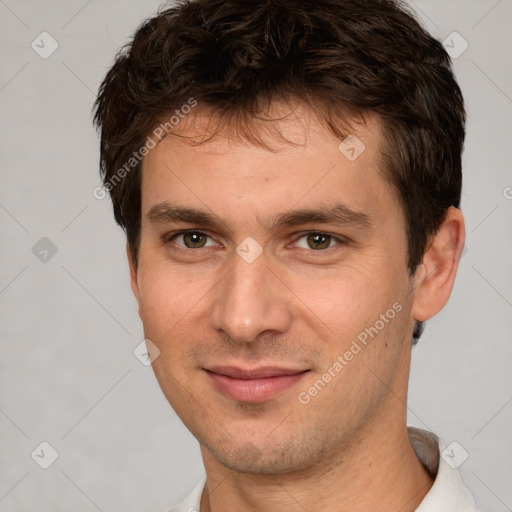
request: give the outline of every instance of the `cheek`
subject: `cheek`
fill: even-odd
[[[366,328],[375,324],[379,319],[379,315],[384,314],[391,309],[390,316],[397,312],[393,308],[393,304],[403,298],[402,286],[398,283],[398,276],[393,277],[390,271],[386,272],[375,272],[375,267],[368,271],[352,268],[345,268],[341,271],[317,272],[316,275],[296,273],[288,282],[290,283],[291,297],[295,296],[297,305],[300,310],[300,316],[308,321],[309,325],[321,325],[325,331],[326,338],[342,344],[355,337]]]
[[[166,255],[165,249],[159,246],[152,246],[149,242],[145,243],[144,236],[141,242],[139,261],[138,284],[141,306],[151,315],[155,313],[174,316],[179,314],[181,309],[186,309],[189,303],[193,301],[199,290],[198,285],[186,276],[183,267],[171,263]]]
[[[177,272],[173,272],[163,266],[149,264],[141,265],[138,281],[139,287],[139,310],[146,337],[150,339],[154,338],[155,344],[162,345],[161,350],[168,347],[166,341],[180,335],[183,331],[194,332],[191,325],[196,318],[201,307],[201,299],[206,292],[189,281],[183,279]]]
[[[198,313],[198,297],[187,287],[185,282],[177,280],[175,276],[153,267],[151,271],[144,273],[140,282],[140,297],[139,308],[144,330],[144,336],[156,345],[160,351],[159,355],[153,362],[152,367],[158,382],[164,394],[173,408],[180,408],[180,400],[185,400],[189,394],[190,368],[187,363],[189,359],[187,355],[201,336],[200,326],[197,321]]]

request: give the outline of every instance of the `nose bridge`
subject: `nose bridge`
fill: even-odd
[[[285,291],[269,267],[267,259],[264,253],[252,261],[245,259],[238,254],[233,255],[230,271],[219,284],[218,291],[212,307],[211,318],[212,328],[224,331],[231,339],[244,343],[253,341],[263,332],[267,331],[284,332],[289,328],[291,318]]]

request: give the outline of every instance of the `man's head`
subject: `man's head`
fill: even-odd
[[[448,55],[395,1],[317,0],[304,2],[199,0],[169,9],[144,23],[106,76],[96,104],[96,121],[101,130],[101,162],[105,186],[111,193],[116,219],[127,231],[132,283],[147,336],[162,352],[153,365],[162,390],[181,418],[212,456],[228,467],[256,473],[287,472],[302,469],[375,430],[377,424],[397,425],[404,420],[410,341],[415,325],[438,313],[449,297],[463,241],[463,222],[459,211],[464,115],[461,93],[451,73]],[[240,382],[249,377],[260,377],[260,388]]]

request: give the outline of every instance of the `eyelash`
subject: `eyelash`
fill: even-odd
[[[335,246],[347,244],[348,240],[342,237],[336,236],[326,232],[320,231],[308,231],[297,234],[290,243],[295,243],[302,238],[312,235],[317,235],[329,237],[337,243],[333,246],[323,249],[316,250],[312,249],[302,249],[312,253],[321,253],[333,248]],[[178,232],[174,232],[164,236],[164,242],[166,243],[173,242],[177,237],[192,233],[207,237],[213,240],[211,236],[202,231],[191,229],[193,230],[183,230]],[[211,246],[196,248],[188,248],[175,244],[175,249],[182,252],[199,251],[213,246]]]

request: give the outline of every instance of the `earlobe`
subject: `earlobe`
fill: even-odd
[[[414,283],[412,315],[416,321],[426,321],[439,312],[446,304],[450,296],[454,283],[465,240],[464,218],[460,210],[451,206],[447,211],[445,219],[432,239],[415,274]]]

